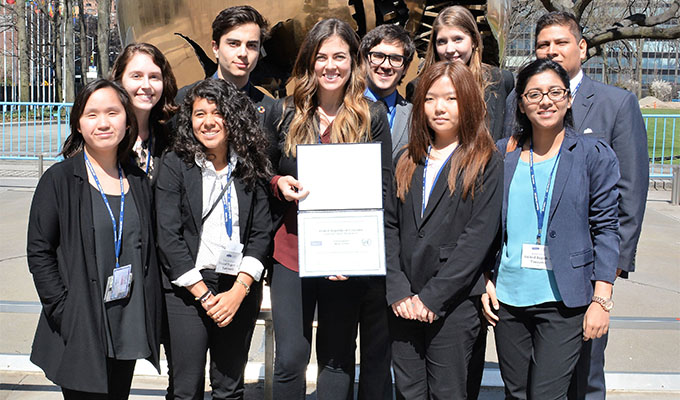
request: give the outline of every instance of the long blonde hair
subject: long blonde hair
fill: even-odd
[[[330,139],[332,143],[353,143],[370,140],[370,114],[368,102],[364,97],[365,85],[363,70],[363,60],[358,56],[359,42],[358,37],[348,24],[340,20],[332,18],[320,21],[309,31],[299,51],[293,70],[292,77],[295,89],[292,97],[286,99],[284,107],[293,103],[295,110],[294,116],[290,124],[284,147],[284,153],[289,155],[296,156],[296,144],[312,144],[318,142],[318,130],[315,124],[315,116],[318,103],[317,97],[318,81],[314,71],[315,60],[319,49],[324,41],[334,36],[338,37],[348,44],[352,65],[349,79],[346,85],[344,98],[337,115],[331,126]]]
[[[475,18],[469,10],[465,7],[456,5],[445,8],[435,18],[422,69],[424,71],[438,61],[447,61],[445,60],[440,60],[436,47],[436,39],[439,31],[444,27],[454,27],[459,29],[466,33],[471,37],[472,43],[472,54],[470,59],[467,64],[480,88],[484,91],[489,84],[490,77],[488,71],[489,67],[482,63],[483,44],[481,35],[478,29]]]

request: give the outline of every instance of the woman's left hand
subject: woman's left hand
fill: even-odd
[[[603,309],[600,304],[593,302],[588,308],[584,317],[583,326],[583,340],[585,341],[602,337],[608,330],[610,314]]]
[[[207,311],[207,315],[212,318],[219,327],[224,327],[231,323],[242,302],[245,297],[245,290],[239,285],[235,285],[228,291],[220,293],[214,296],[216,301],[214,305]]]
[[[349,279],[349,277],[342,275],[336,275],[332,276],[328,276],[327,279],[333,281],[345,281]]]
[[[413,312],[415,315],[416,319],[422,322],[426,322],[431,323],[437,318],[435,314],[419,299],[418,295],[412,296],[412,300],[414,307]]]

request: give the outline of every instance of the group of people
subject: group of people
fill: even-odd
[[[356,334],[361,333],[358,399],[393,399],[392,368],[397,399],[477,399],[481,385],[488,325],[494,326],[500,368],[508,399],[604,398],[603,360],[614,279],[633,270],[647,187],[646,132],[633,94],[589,80],[579,69],[587,48],[575,17],[556,11],[542,17],[536,28],[536,60],[523,67],[516,76],[481,62],[482,40],[472,13],[460,6],[447,7],[436,18],[420,75],[407,85],[406,99],[396,91],[413,59],[416,47],[406,31],[395,25],[380,25],[360,39],[346,21],[322,19],[307,33],[292,70],[292,95],[275,101],[249,82],[269,30],[266,20],[250,5],[225,8],[213,22],[212,48],[219,66],[214,76],[178,90],[169,62],[155,46],[144,43],[128,45],[114,63],[111,79],[92,82],[79,92],[71,111],[70,134],[63,147],[64,160],[47,170],[36,188],[28,223],[28,264],[43,306],[30,359],[61,387],[65,399],[127,399],[137,359],[147,359],[158,369],[161,343],[170,367],[167,399],[203,399],[207,352],[210,356],[209,373],[213,399],[239,399],[244,397],[244,373],[265,279],[270,285],[275,344],[274,398],[303,400],[316,318],[317,398],[346,400],[354,395]],[[297,203],[310,193],[297,178],[297,144],[380,142],[387,276],[301,278],[298,273]]]

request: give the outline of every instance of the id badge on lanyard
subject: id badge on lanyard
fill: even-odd
[[[546,209],[551,181],[558,162],[561,150],[557,154],[555,162],[547,181],[545,195],[542,207],[538,203],[538,194],[533,164],[533,142],[530,146],[530,170],[534,204],[537,217],[537,222],[538,226],[537,230],[536,243],[525,243],[522,245],[521,262],[521,268],[544,270],[553,270],[548,246],[542,244],[542,230]]]
[[[109,213],[113,226],[114,248],[116,260],[112,276],[108,276],[104,297],[105,302],[109,302],[126,298],[130,295],[132,279],[131,265],[119,266],[119,259],[121,250],[124,215],[125,196],[122,169],[119,164],[118,167],[121,195],[121,199],[119,221],[117,225],[106,195],[99,181],[95,171],[85,152],[84,154],[85,162],[94,179],[101,196]]]

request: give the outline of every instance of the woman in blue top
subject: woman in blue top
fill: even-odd
[[[518,75],[516,91],[521,95],[516,112],[520,129],[511,138],[498,141],[498,147],[505,155],[504,199],[502,217],[502,247],[499,264],[483,298],[485,317],[494,325],[499,363],[508,399],[555,399],[564,397],[583,342],[603,335],[608,329],[612,287],[616,274],[619,248],[616,183],[619,179],[618,162],[610,147],[598,139],[576,134],[572,129],[571,101],[568,76],[561,66],[551,60],[536,60],[523,68]],[[489,299],[494,306],[494,310],[489,309]]]

